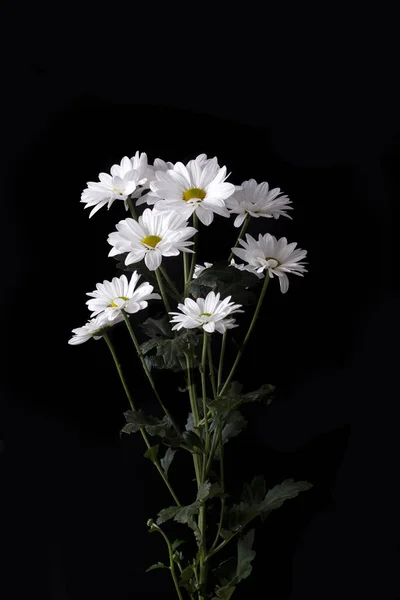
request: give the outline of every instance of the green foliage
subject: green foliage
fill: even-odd
[[[263,519],[268,516],[271,511],[280,507],[285,500],[295,498],[301,491],[305,491],[313,487],[309,482],[303,481],[296,482],[292,479],[287,479],[281,484],[277,485],[272,488],[265,494],[265,483],[262,477],[256,476],[250,485],[246,484],[244,485],[241,497],[241,502],[232,506],[228,513],[227,523],[225,528],[221,530],[221,535],[224,539],[228,539],[233,536],[235,532],[242,528],[254,518],[260,515]]]
[[[244,428],[246,426],[247,422],[239,411],[235,410],[227,414],[224,420],[225,425],[222,430],[222,441],[224,445],[229,439],[237,436]]]
[[[144,457],[147,458],[153,462],[153,463],[156,462],[159,450],[159,446],[158,444],[156,445],[151,447],[147,449],[145,453],[144,452]]]
[[[178,539],[171,543],[172,550],[175,550],[180,546],[186,542],[183,540]]]
[[[228,266],[225,261],[220,261],[209,268],[204,270],[196,279],[193,279],[189,286],[189,293],[196,299],[199,297],[204,297],[211,291],[221,294],[221,299],[231,296],[233,301],[241,304],[245,306],[255,305],[259,296],[249,289],[258,286],[260,281],[257,276],[247,271],[241,271],[237,268]]]
[[[159,435],[160,437],[167,438],[175,436],[175,431],[170,420],[167,416],[164,416],[162,420],[159,419],[150,415],[146,415],[141,408],[137,411],[128,410],[124,414],[127,424],[122,428],[121,433],[128,433],[128,434],[139,431],[142,427],[151,436]]]
[[[253,529],[246,534],[244,538],[238,540],[238,554],[237,569],[236,573],[237,581],[239,582],[246,578],[251,574],[252,568],[251,563],[255,557],[256,553],[252,548],[254,540],[254,536],[255,530]]]
[[[256,553],[252,548],[254,541],[254,529],[252,529],[242,538],[238,540],[237,549],[237,560],[232,557],[224,561],[213,571],[221,586],[217,586],[215,591],[216,595],[212,600],[217,600],[230,598],[235,590],[238,583],[249,576],[253,570],[251,564],[255,557]]]
[[[186,370],[186,354],[192,357],[194,366],[199,366],[201,359],[200,355],[201,351],[200,342],[202,338],[201,334],[195,330],[184,330],[176,335],[172,332],[169,317],[166,315],[159,319],[148,318],[140,327],[151,338],[140,345],[140,349],[145,358],[146,363],[149,368],[168,369],[176,372]],[[155,354],[147,354],[155,349]]]
[[[163,469],[166,476],[168,476],[168,471],[174,457],[176,453],[176,450],[172,450],[171,448],[168,448],[164,456],[160,461],[161,466]]]
[[[169,569],[169,567],[163,563],[161,562],[157,562],[149,567],[146,571],[147,572],[157,569]]]
[[[213,409],[219,414],[223,414],[229,411],[237,409],[241,404],[265,400],[269,403],[275,390],[275,386],[268,384],[264,384],[257,390],[244,394],[241,393],[243,386],[237,382],[231,382],[227,388],[226,392],[221,397],[216,400],[213,400],[208,403],[209,407]]]
[[[229,600],[234,592],[236,588],[235,586],[229,586],[220,588],[222,587],[216,589],[216,596],[213,597],[212,600]]]

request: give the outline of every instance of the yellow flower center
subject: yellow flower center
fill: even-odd
[[[111,301],[109,305],[111,307],[113,307],[118,308],[118,304],[117,304],[113,301]],[[129,299],[129,298],[121,296],[117,297],[118,298],[123,299],[121,300],[128,301]]]
[[[120,197],[121,195],[122,197],[123,193],[119,188],[115,188],[114,186],[113,190],[119,193]]]
[[[203,316],[210,317],[211,315],[211,313],[202,313],[198,316],[202,317]]]
[[[162,238],[156,235],[149,235],[142,239],[142,243],[153,248],[155,248],[158,243],[162,240]]]
[[[184,191],[183,194],[183,199],[184,201],[188,201],[194,198],[196,199],[200,199],[201,201],[205,198],[206,194],[207,193],[203,190],[198,188],[191,188],[189,189]]]
[[[276,262],[277,264],[275,268],[280,266],[281,264],[279,260],[274,257],[265,257],[266,262],[267,261],[272,260]]]

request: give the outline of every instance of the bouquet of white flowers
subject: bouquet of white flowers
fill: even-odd
[[[87,302],[92,318],[82,327],[74,329],[70,344],[80,344],[90,339],[104,339],[110,350],[130,406],[122,433],[140,432],[147,448],[145,455],[154,465],[171,494],[173,506],[161,509],[156,520],[148,520],[149,532],[160,532],[168,548],[169,563],[157,562],[147,570],[165,568],[170,570],[178,598],[183,599],[185,591],[191,599],[229,600],[240,581],[252,572],[254,530],[247,527],[258,515],[263,519],[286,500],[311,487],[311,483],[289,479],[267,491],[264,477],[257,476],[244,487],[239,503],[233,503],[224,483],[224,445],[244,428],[246,422],[239,409],[242,404],[257,401],[270,402],[275,387],[266,383],[254,391],[243,391],[243,386],[233,379],[258,318],[270,279],[278,278],[282,294],[289,288],[288,274],[304,275],[306,252],[284,238],[277,239],[268,232],[255,238],[245,233],[251,218],[289,216],[291,201],[279,188],[269,189],[268,183],[250,179],[237,186],[227,182],[227,168],[203,154],[185,164],[174,164],[157,159],[149,166],[146,154],[137,152],[132,158],[125,157],[107,173],[99,173],[99,182],[89,182],[80,199],[92,216],[102,207],[121,199],[131,216],[119,222],[107,239],[112,248],[108,254],[118,260],[118,268],[129,273],[98,284]],[[162,418],[147,414],[144,407],[137,406],[125,379],[109,330],[124,321],[146,376],[163,412]],[[242,229],[228,259],[195,264],[200,230],[212,224],[215,214],[228,218],[235,214],[234,226]],[[174,418],[156,386],[152,374],[152,369],[169,369],[185,377],[183,392],[188,393],[190,409],[184,429]],[[190,504],[182,505],[170,481],[169,468],[179,448],[192,455],[197,490]],[[223,362],[231,329],[241,326],[235,316],[255,306],[247,332],[242,335],[235,359],[229,369]],[[171,541],[161,526],[168,520],[186,524],[194,534],[192,555],[177,549],[185,542],[178,539]],[[130,320],[131,315],[147,308],[150,302],[162,301],[164,313],[145,320],[140,326],[149,339],[140,343]],[[236,537],[237,543],[236,556],[215,565],[219,552]],[[172,256],[182,263],[181,282],[173,281],[167,270]],[[217,497],[220,508],[216,522],[211,522],[207,503]],[[150,443],[150,437],[159,438],[155,444]],[[187,473],[188,485],[193,476]],[[234,256],[244,262],[236,263]]]

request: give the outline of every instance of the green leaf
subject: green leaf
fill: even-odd
[[[245,305],[256,304],[258,298],[256,294],[247,288],[251,288],[261,284],[257,276],[247,271],[241,271],[233,267],[227,266],[225,261],[220,261],[204,271],[195,279],[189,284],[189,292],[194,298],[203,297],[210,291],[221,294],[221,299],[231,296],[233,301]]]
[[[143,322],[140,327],[148,337],[153,338],[155,337],[170,336],[172,335],[171,327],[168,315],[163,315],[160,319],[155,319],[150,317]]]
[[[237,382],[232,382],[228,387],[224,395],[219,398],[208,403],[209,407],[214,409],[218,413],[223,414],[234,409],[238,408],[241,404],[271,399],[272,395],[275,390],[275,387],[269,384],[263,384],[259,389],[249,393],[243,394],[241,392],[243,386]]]
[[[224,445],[229,439],[237,436],[243,429],[246,426],[247,422],[244,418],[239,411],[234,411],[226,416],[225,421],[225,425],[222,430],[222,441]]]
[[[236,588],[233,586],[229,586],[221,588],[216,588],[216,596],[213,597],[212,600],[229,600],[234,592]]]
[[[140,410],[136,411],[129,410],[124,413],[125,418],[129,427],[125,426],[121,431],[125,433],[130,433],[139,431],[143,427],[150,436],[158,435],[161,437],[174,437],[175,433],[170,419],[166,416],[161,420],[150,415],[146,415],[141,408]]]
[[[250,507],[254,505],[262,502],[266,494],[266,487],[265,480],[263,476],[255,476],[252,481],[250,485],[246,483],[244,485],[241,500]]]
[[[171,543],[172,550],[176,550],[179,546],[187,542],[184,541],[186,540],[182,540],[178,539]]]
[[[180,578],[179,585],[184,585],[193,577],[194,573],[193,567],[192,565],[188,565],[182,572]]]
[[[193,431],[186,431],[182,433],[182,438],[185,444],[188,448],[192,450],[196,448],[200,449],[200,450],[204,451],[204,441],[200,439],[198,435]]]
[[[156,522],[159,525],[171,519],[173,519],[179,523],[188,524],[189,520],[195,515],[198,514],[200,506],[200,502],[197,501],[187,506],[179,507],[171,507],[161,510],[158,514],[158,518]]]
[[[173,336],[172,332],[167,330],[163,320],[147,319],[144,325],[148,335],[152,335],[152,339],[143,343],[140,347],[143,354],[146,354],[146,362],[153,367],[160,369],[168,369],[176,372],[186,370],[186,359],[185,354],[189,354],[193,359],[194,366],[200,365],[200,342],[201,336],[198,331],[190,330],[184,330],[180,334]],[[156,354],[149,355],[148,352],[156,348]]]
[[[157,444],[147,449],[145,453],[144,452],[144,457],[149,459],[150,460],[154,463],[156,461],[158,454],[159,449],[159,445]]]
[[[166,476],[168,476],[168,471],[173,459],[175,454],[176,454],[177,450],[173,450],[170,448],[168,448],[164,456],[160,461],[161,466],[163,469]]]
[[[146,571],[147,572],[157,569],[163,568],[165,569],[169,569],[169,567],[161,562],[159,562],[150,566]]]
[[[237,565],[237,559],[233,557],[228,559],[221,562],[219,566],[213,570],[214,575],[218,580],[222,586],[228,586],[233,580],[236,575]]]
[[[236,574],[238,582],[246,578],[251,574],[252,567],[251,563],[255,557],[256,553],[252,548],[254,541],[254,536],[255,530],[253,529],[246,534],[244,538],[238,540],[238,556],[237,569]]]
[[[313,487],[311,483],[304,481],[300,481],[296,482],[292,479],[287,479],[280,484],[275,486],[268,491],[263,501],[259,505],[258,510],[265,514],[280,507],[286,500],[295,498],[301,491],[306,491]]]
[[[211,488],[211,483],[208,481],[205,482],[200,484],[198,491],[196,500],[200,502],[204,501],[208,496],[210,488]]]

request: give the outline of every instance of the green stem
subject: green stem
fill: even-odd
[[[161,528],[154,524],[152,524],[152,528],[162,534],[167,544],[169,555],[170,564],[169,568],[171,573],[176,590],[179,600],[183,600],[183,598],[179,585],[175,570],[175,564],[173,558],[173,552],[172,547],[168,538]]]
[[[223,366],[225,351],[227,335],[227,331],[226,329],[224,333],[223,333],[221,349],[220,353],[220,357],[218,371],[217,392],[218,392],[218,394],[222,384],[222,380]]]
[[[151,375],[146,363],[143,355],[140,350],[139,344],[137,340],[127,314],[123,309],[122,312],[124,319],[137,353],[147,377],[150,384],[156,397],[166,416],[168,417],[177,433],[179,437],[181,433],[178,426],[175,422],[172,416],[166,407],[163,403],[158,393]]]
[[[131,396],[119,362],[114,348],[112,343],[107,333],[104,333],[103,336],[109,348],[115,363],[121,382],[123,386],[130,405],[133,412],[137,412]],[[181,507],[181,505],[164,472],[159,463],[157,457],[154,462],[155,465],[164,482],[169,490],[177,505]],[[151,447],[147,434],[143,428],[140,428],[141,435],[148,449]]]
[[[191,368],[192,370],[192,361],[189,355],[185,354],[187,371],[187,379],[190,402],[193,415],[196,433],[199,434],[198,426],[199,422],[199,416],[197,404],[197,395],[195,382],[192,379]],[[193,459],[196,477],[197,486],[199,486],[201,482],[200,475],[200,458],[197,454],[193,454]]]
[[[224,540],[221,544],[208,553],[205,559],[205,562],[208,563],[209,559],[214,555],[224,548],[238,533],[242,532],[247,525],[258,515],[254,515],[242,524],[229,538]]]
[[[126,201],[128,205],[132,218],[137,221],[138,220],[137,216],[133,203],[132,199],[129,195]]]
[[[215,379],[214,369],[212,357],[212,354],[211,341],[208,345],[208,359],[210,375],[211,382],[214,400],[217,396],[217,391]]]
[[[189,279],[188,278],[188,253],[184,252],[182,253],[183,257],[184,277],[184,297],[188,296],[187,295],[187,288]]]
[[[224,470],[223,458],[224,460],[224,452],[222,440],[222,425],[223,424],[219,423],[218,428],[220,448],[219,447],[220,455],[220,481],[222,493],[226,492],[225,491]],[[225,505],[225,498],[223,495],[221,498],[221,505],[220,518],[216,535],[214,542],[211,547],[210,552],[212,552],[216,546],[219,539],[223,521]]]
[[[206,379],[207,357],[207,350],[209,343],[209,339],[208,335],[205,330],[203,333],[203,348],[202,352],[201,375],[202,391],[203,409],[205,432],[205,454],[203,462],[203,471],[202,478],[204,483],[206,472],[206,467],[209,450],[210,450],[209,445],[210,441],[209,432],[209,426],[207,414],[208,413],[207,400]]]
[[[181,295],[173,282],[168,275],[168,274],[165,268],[161,264],[159,268],[160,271],[170,288],[171,292],[177,301],[180,302],[181,300]]]
[[[238,236],[235,244],[233,248],[237,247],[239,243],[239,240],[243,237],[245,232],[246,232],[251,217],[248,213],[244,221],[241,229]],[[233,251],[232,251],[228,259],[229,264],[234,255]]]
[[[268,285],[269,281],[269,277],[267,273],[266,273],[264,282],[262,290],[249,328],[245,338],[239,350],[234,363],[224,385],[219,393],[219,397],[222,396],[230,382],[235,372],[235,371],[247,344],[258,317],[261,307]]]
[[[172,311],[171,310],[169,303],[168,298],[165,291],[164,284],[163,284],[161,275],[158,267],[155,271],[156,276],[159,289],[168,315],[168,313]]]

